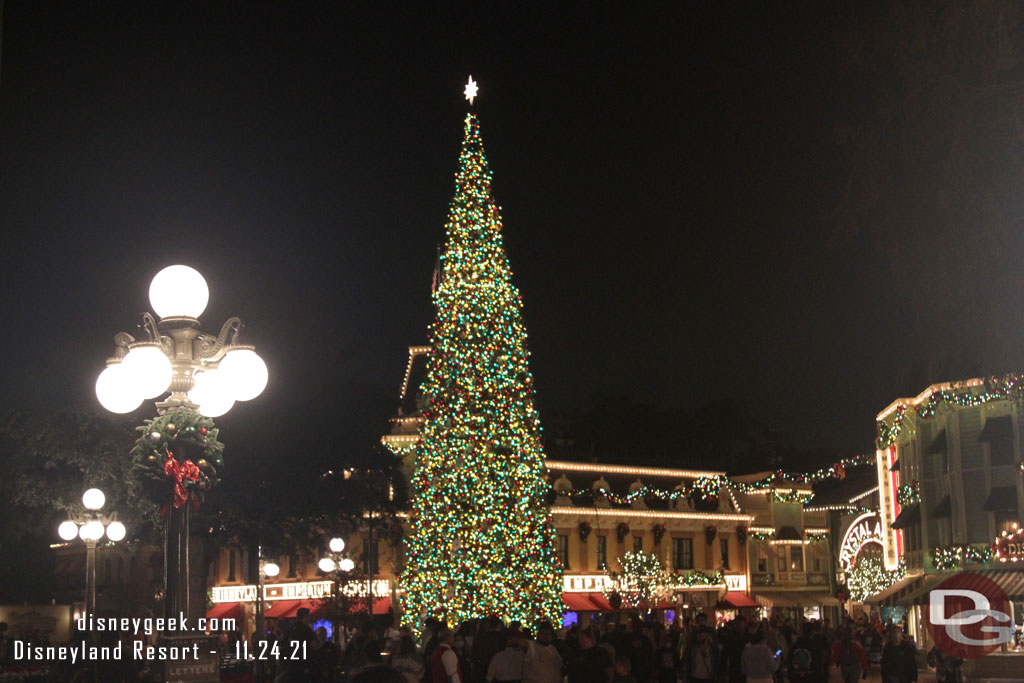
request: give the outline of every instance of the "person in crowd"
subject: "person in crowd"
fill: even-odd
[[[718,649],[713,641],[711,630],[705,626],[697,628],[690,640],[690,644],[683,656],[682,660],[683,678],[691,683],[707,683],[718,680],[720,665],[720,658]]]
[[[340,649],[327,638],[326,627],[320,626],[315,631],[316,644],[314,650],[310,653],[312,673],[311,680],[317,683],[334,683],[337,679],[336,672],[340,657]]]
[[[746,675],[746,683],[772,683],[774,673],[779,667],[779,661],[778,657],[781,653],[770,651],[765,641],[764,632],[759,629],[750,636],[750,642],[746,644],[741,657],[741,671]]]
[[[743,683],[745,677],[741,667],[742,656],[746,643],[746,631],[747,623],[745,618],[738,616],[721,629],[722,667],[726,683]]]
[[[454,639],[452,631],[443,624],[436,635],[437,645],[430,658],[431,683],[465,683],[462,674],[457,655],[452,647]]]
[[[637,679],[632,675],[631,671],[632,667],[630,658],[625,656],[620,656],[616,658],[612,683],[637,683]]]
[[[522,633],[517,630],[509,630],[506,636],[506,647],[491,658],[486,675],[486,683],[521,683],[523,675],[524,659],[524,641]]]
[[[803,622],[800,628],[800,636],[794,641],[789,654],[789,679],[791,683],[825,683],[825,655],[819,648],[814,638],[814,630],[812,622]]]
[[[597,644],[597,637],[592,628],[588,627],[580,630],[578,636],[580,649],[568,666],[568,683],[610,683],[613,675],[614,665],[606,650]]]
[[[503,625],[500,619],[493,617],[488,617],[479,623],[479,632],[474,639],[470,649],[473,678],[474,683],[484,683],[486,675],[491,659],[506,646],[503,631]]]
[[[354,676],[350,679],[351,683],[404,683],[404,679],[402,675],[387,665],[378,664],[369,667]]]
[[[398,638],[397,644],[390,654],[389,663],[392,668],[402,674],[407,683],[421,683],[424,675],[424,668],[423,663],[417,651],[415,643],[410,635],[403,635]]]
[[[917,655],[917,648],[915,643],[905,631],[902,631],[899,647],[902,663],[900,670],[900,683],[912,683],[916,682],[918,678]]]
[[[523,668],[523,683],[563,683],[563,659],[555,644],[554,631],[552,624],[546,621],[539,624],[536,639],[527,642]]]
[[[304,683],[310,679],[312,672],[311,661],[308,654],[315,649],[316,637],[310,625],[310,608],[302,607],[297,612],[295,621],[284,634],[280,648],[283,653],[300,652],[304,642],[306,657],[289,658],[284,664],[285,681],[289,683]]]
[[[886,632],[885,644],[882,650],[881,663],[881,673],[882,683],[901,683],[903,679],[902,670],[904,663],[904,659],[901,649],[902,635],[897,626],[890,626]]]
[[[642,683],[649,683],[653,673],[654,665],[654,648],[650,634],[651,628],[634,621],[633,628],[627,633],[620,653],[629,659],[631,672],[630,676]]]
[[[661,642],[661,647],[655,652],[656,664],[656,679],[657,683],[677,683],[677,673],[679,666],[679,661],[676,648],[673,641],[673,635],[671,631],[662,633]]]
[[[844,625],[839,631],[831,653],[830,664],[839,667],[844,683],[856,683],[861,678],[867,678],[868,673],[868,661],[863,647],[853,636],[852,628]]]
[[[936,669],[936,683],[963,683],[963,676],[962,665],[964,660],[953,656],[943,650],[937,646],[933,646],[927,657],[928,665]]]

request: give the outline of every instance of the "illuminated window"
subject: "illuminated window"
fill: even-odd
[[[792,571],[800,572],[804,570],[803,546],[790,546],[790,567]]]
[[[720,550],[721,564],[724,569],[729,569],[729,549],[728,538],[723,537],[719,539],[720,543]]]
[[[692,569],[694,565],[693,556],[693,541],[689,538],[675,538],[673,541],[673,565],[675,569]]]
[[[633,536],[633,552],[641,552],[643,548],[642,540],[643,542],[642,536]]]
[[[757,565],[757,569],[758,573],[766,573],[769,571],[768,566],[768,554],[766,549],[762,546],[758,548]]]
[[[558,535],[558,554],[559,560],[563,569],[569,569],[569,539],[568,535]]]
[[[596,550],[596,562],[598,570],[607,570],[607,536],[599,535],[597,537]]]

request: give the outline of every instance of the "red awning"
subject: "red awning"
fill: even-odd
[[[274,618],[287,618],[290,612],[292,617],[297,611],[301,602],[300,600],[279,600],[273,602],[266,608],[264,613],[265,617]]]
[[[237,619],[241,616],[241,603],[237,602],[230,602],[214,604],[207,612],[206,619],[218,619],[234,617]]]
[[[587,594],[563,592],[562,597],[563,604],[569,608],[569,611],[594,611],[599,608],[589,599]]]
[[[737,608],[758,607],[758,603],[743,593],[739,592],[727,592],[723,598],[723,601]]]
[[[386,597],[384,598],[374,598],[373,613],[379,615],[388,613],[391,607],[391,597]]]
[[[614,610],[604,595],[600,593],[591,593],[587,595],[599,611],[614,611]]]

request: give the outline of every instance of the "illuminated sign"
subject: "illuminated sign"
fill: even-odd
[[[298,582],[264,585],[264,601],[282,600],[316,600],[331,597],[332,581],[316,581],[314,582]],[[211,589],[211,602],[216,603],[239,602],[256,602],[257,588],[254,584],[241,586],[216,586]],[[340,592],[349,597],[366,597],[368,590],[367,581],[349,581],[341,584]],[[388,579],[377,579],[372,582],[373,597],[384,598],[391,596],[391,585]]]
[[[899,512],[899,505],[897,499],[898,480],[897,473],[891,469],[896,460],[896,446],[891,446],[886,449],[880,449],[876,451],[879,486],[881,521],[884,555],[884,565],[887,570],[893,570],[897,568],[902,551],[902,532],[891,528]]]
[[[596,575],[563,575],[563,592],[570,593],[580,593],[601,592],[606,589],[611,590],[612,585],[612,581],[610,577],[604,574]]]
[[[863,546],[872,542],[884,545],[881,523],[873,511],[862,515],[855,520],[846,531],[839,550],[839,563],[842,571],[846,572],[850,571],[857,556]]]
[[[1001,562],[1013,562],[1024,561],[1024,529],[1020,528],[1019,524],[1013,523],[1013,530],[1004,530],[1001,536],[996,538],[993,544],[996,558]]]
[[[747,588],[747,579],[745,574],[726,574],[724,576],[727,592],[746,592]]]

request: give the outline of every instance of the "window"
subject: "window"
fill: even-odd
[[[232,582],[236,581],[236,555],[234,549],[228,551],[228,574],[227,581]]]
[[[692,569],[694,565],[693,562],[693,541],[689,538],[675,538],[673,541],[673,564],[675,569]]]
[[[719,539],[720,543],[720,548],[721,564],[724,569],[729,569],[729,547],[728,538],[724,537]]]
[[[297,575],[296,572],[299,562],[298,558],[296,554],[290,554],[288,562],[289,567],[288,572],[288,578],[296,578]]]
[[[1019,524],[1017,513],[1005,512],[995,512],[995,528],[997,536],[1001,535],[1003,531],[1014,532],[1014,526]]]
[[[803,546],[790,546],[790,567],[792,571],[800,572],[804,570]]]
[[[990,466],[1007,465],[1014,463],[1013,444],[1013,439],[1000,438],[989,442]]]
[[[633,552],[641,552],[643,548],[643,540],[641,536],[633,536]]]
[[[558,535],[558,556],[562,569],[569,569],[569,535]]]
[[[596,550],[596,565],[598,570],[607,570],[607,536],[599,535],[597,537]]]
[[[768,573],[768,557],[767,550],[763,546],[758,548],[757,565],[757,573]]]

